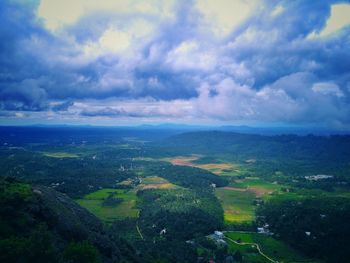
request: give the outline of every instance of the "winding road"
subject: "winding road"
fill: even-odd
[[[275,263],[279,263],[279,261],[277,261],[271,258],[262,252],[261,248],[260,248],[259,244],[255,243],[239,242],[236,241],[226,236],[225,235],[225,239],[229,240],[234,243],[238,245],[250,245],[254,247],[258,250],[259,254],[270,261],[271,262]],[[226,230],[225,232],[227,232]]]
[[[142,240],[144,240],[143,236],[139,228],[138,223],[137,221],[136,227],[139,234]]]
[[[138,224],[138,220],[137,219],[136,226],[137,232],[138,232],[142,240],[144,240],[144,238],[141,232]],[[138,219],[139,217],[140,211],[138,211],[137,216]]]

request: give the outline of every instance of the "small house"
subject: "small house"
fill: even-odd
[[[160,231],[160,235],[165,235],[166,233],[166,228],[165,228]]]
[[[215,238],[219,239],[223,239],[224,237],[224,236],[223,232],[219,231],[214,231],[214,234]]]

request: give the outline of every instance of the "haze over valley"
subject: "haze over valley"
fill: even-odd
[[[2,0],[0,7],[0,262],[23,263],[236,263],[336,263],[349,261],[350,225],[350,1],[326,0],[322,1],[252,0],[98,0]]]

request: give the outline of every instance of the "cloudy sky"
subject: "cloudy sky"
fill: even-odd
[[[64,123],[70,124],[121,125],[148,123],[240,124],[257,125],[310,125],[346,129],[350,129],[350,5],[349,1],[322,0],[318,1],[298,0],[102,0],[0,0],[0,124]]]

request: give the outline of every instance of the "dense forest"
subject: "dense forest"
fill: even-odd
[[[248,160],[256,161],[251,165],[255,173],[268,179],[279,180],[282,178],[271,178],[276,171],[282,171],[283,173],[296,179],[309,175],[321,173],[332,174],[336,177],[334,181],[349,181],[350,159],[350,135],[315,136],[311,134],[306,136],[290,135],[276,135],[272,136],[251,134],[240,134],[231,132],[213,131],[203,131],[199,132],[190,132],[172,136],[154,144],[153,151],[159,154],[178,155],[188,155],[188,153],[213,156],[217,159],[221,159],[239,162],[244,162]]]
[[[224,237],[221,243],[211,236],[218,230],[236,233],[240,231],[256,234],[257,227],[268,226],[268,232],[276,242],[289,246],[303,257],[329,262],[343,262],[350,256],[346,248],[350,231],[347,225],[350,213],[349,198],[350,136],[307,136],[285,135],[268,136],[209,131],[182,133],[178,131],[112,129],[90,128],[0,128],[0,135],[0,194],[1,198],[0,219],[0,262],[207,262],[211,260],[218,262],[265,262],[253,248],[244,250]],[[262,247],[272,244],[269,237],[255,236]],[[267,248],[271,257],[278,257],[278,248]]]
[[[315,197],[299,200],[273,200],[264,205],[258,211],[258,216],[263,223],[268,223],[273,233],[297,249],[302,251],[306,254],[324,259],[327,262],[344,262],[350,258],[350,252],[347,247],[350,242],[350,227],[348,223],[350,219],[350,203],[348,198],[329,198]]]
[[[124,260],[128,262],[142,262],[135,256],[135,252],[125,241],[112,239],[102,224],[97,218],[80,207],[72,200],[66,196],[54,190],[40,186],[32,186],[12,178],[0,178],[0,262],[86,262],[90,263],[105,262],[120,262]]]

